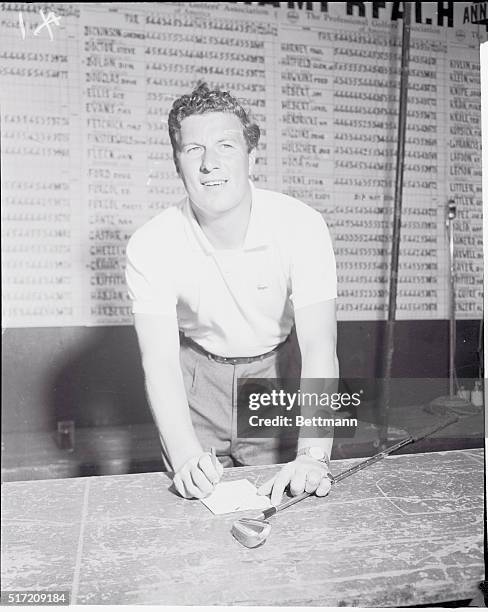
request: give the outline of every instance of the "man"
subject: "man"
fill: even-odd
[[[337,379],[335,294],[336,290],[335,262],[329,232],[320,214],[303,203],[282,194],[255,188],[250,181],[260,132],[234,97],[225,91],[212,91],[203,83],[191,93],[174,101],[168,123],[176,168],[188,195],[182,202],[163,211],[133,234],[127,249],[127,277],[151,409],[158,427],[166,466],[174,471],[174,486],[184,498],[200,498],[210,494],[223,473],[223,466],[276,463],[282,459],[283,442],[277,439],[240,439],[236,433],[236,383],[238,378],[280,378],[283,374],[282,363],[290,359],[291,343],[287,340],[294,324],[301,353],[301,378]],[[293,496],[305,491],[325,496],[331,487],[327,472],[333,438],[300,438],[288,464],[258,492],[271,495],[271,503],[278,504],[287,485]],[[208,451],[216,448],[218,461]]]

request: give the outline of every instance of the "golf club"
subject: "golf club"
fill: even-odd
[[[311,496],[312,493],[304,492],[276,506],[272,506],[264,511],[258,516],[254,518],[248,518],[244,517],[234,522],[231,529],[231,533],[239,543],[248,548],[255,548],[265,543],[271,531],[271,524],[266,520],[278,512]],[[367,459],[342,472],[336,476],[328,475],[333,485],[380,460],[407,444],[420,440],[457,421],[459,416],[453,414],[449,419],[445,420],[441,423],[422,430],[416,434],[402,440]]]

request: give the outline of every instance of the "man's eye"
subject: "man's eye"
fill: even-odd
[[[185,152],[188,154],[194,154],[200,151],[202,147],[198,146],[194,146],[186,148]]]
[[[230,143],[221,143],[221,147],[224,149],[230,149],[234,148],[232,144]]]

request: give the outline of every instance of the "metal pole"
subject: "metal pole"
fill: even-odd
[[[454,200],[449,200],[446,224],[447,225],[449,244],[449,289],[450,293],[449,306],[449,394],[452,399],[455,394],[455,386],[454,382],[455,364],[456,332],[455,309],[454,267],[454,220],[456,216],[456,208]]]
[[[455,281],[454,235],[454,223],[456,216],[456,204],[454,199],[450,199],[447,204],[446,215],[446,229],[448,244],[447,255],[448,253],[448,288],[449,294],[448,305],[449,327],[449,395],[439,397],[431,401],[429,410],[435,414],[444,414],[450,411],[459,414],[469,415],[476,414],[477,408],[468,401],[456,395],[456,388],[457,384],[455,366],[456,340],[456,308]]]
[[[411,2],[404,2],[402,39],[401,73],[396,164],[395,191],[393,226],[389,289],[388,318],[386,326],[386,357],[380,433],[380,444],[383,448],[387,441],[388,417],[390,405],[390,383],[394,350],[394,326],[396,310],[398,277],[398,269],[401,221],[403,181],[403,173],[407,116],[408,81],[410,38]]]

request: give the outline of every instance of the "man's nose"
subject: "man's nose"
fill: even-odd
[[[204,173],[208,173],[215,169],[219,167],[219,162],[218,157],[216,153],[213,149],[209,148],[205,148],[202,157],[201,162],[200,171]]]

